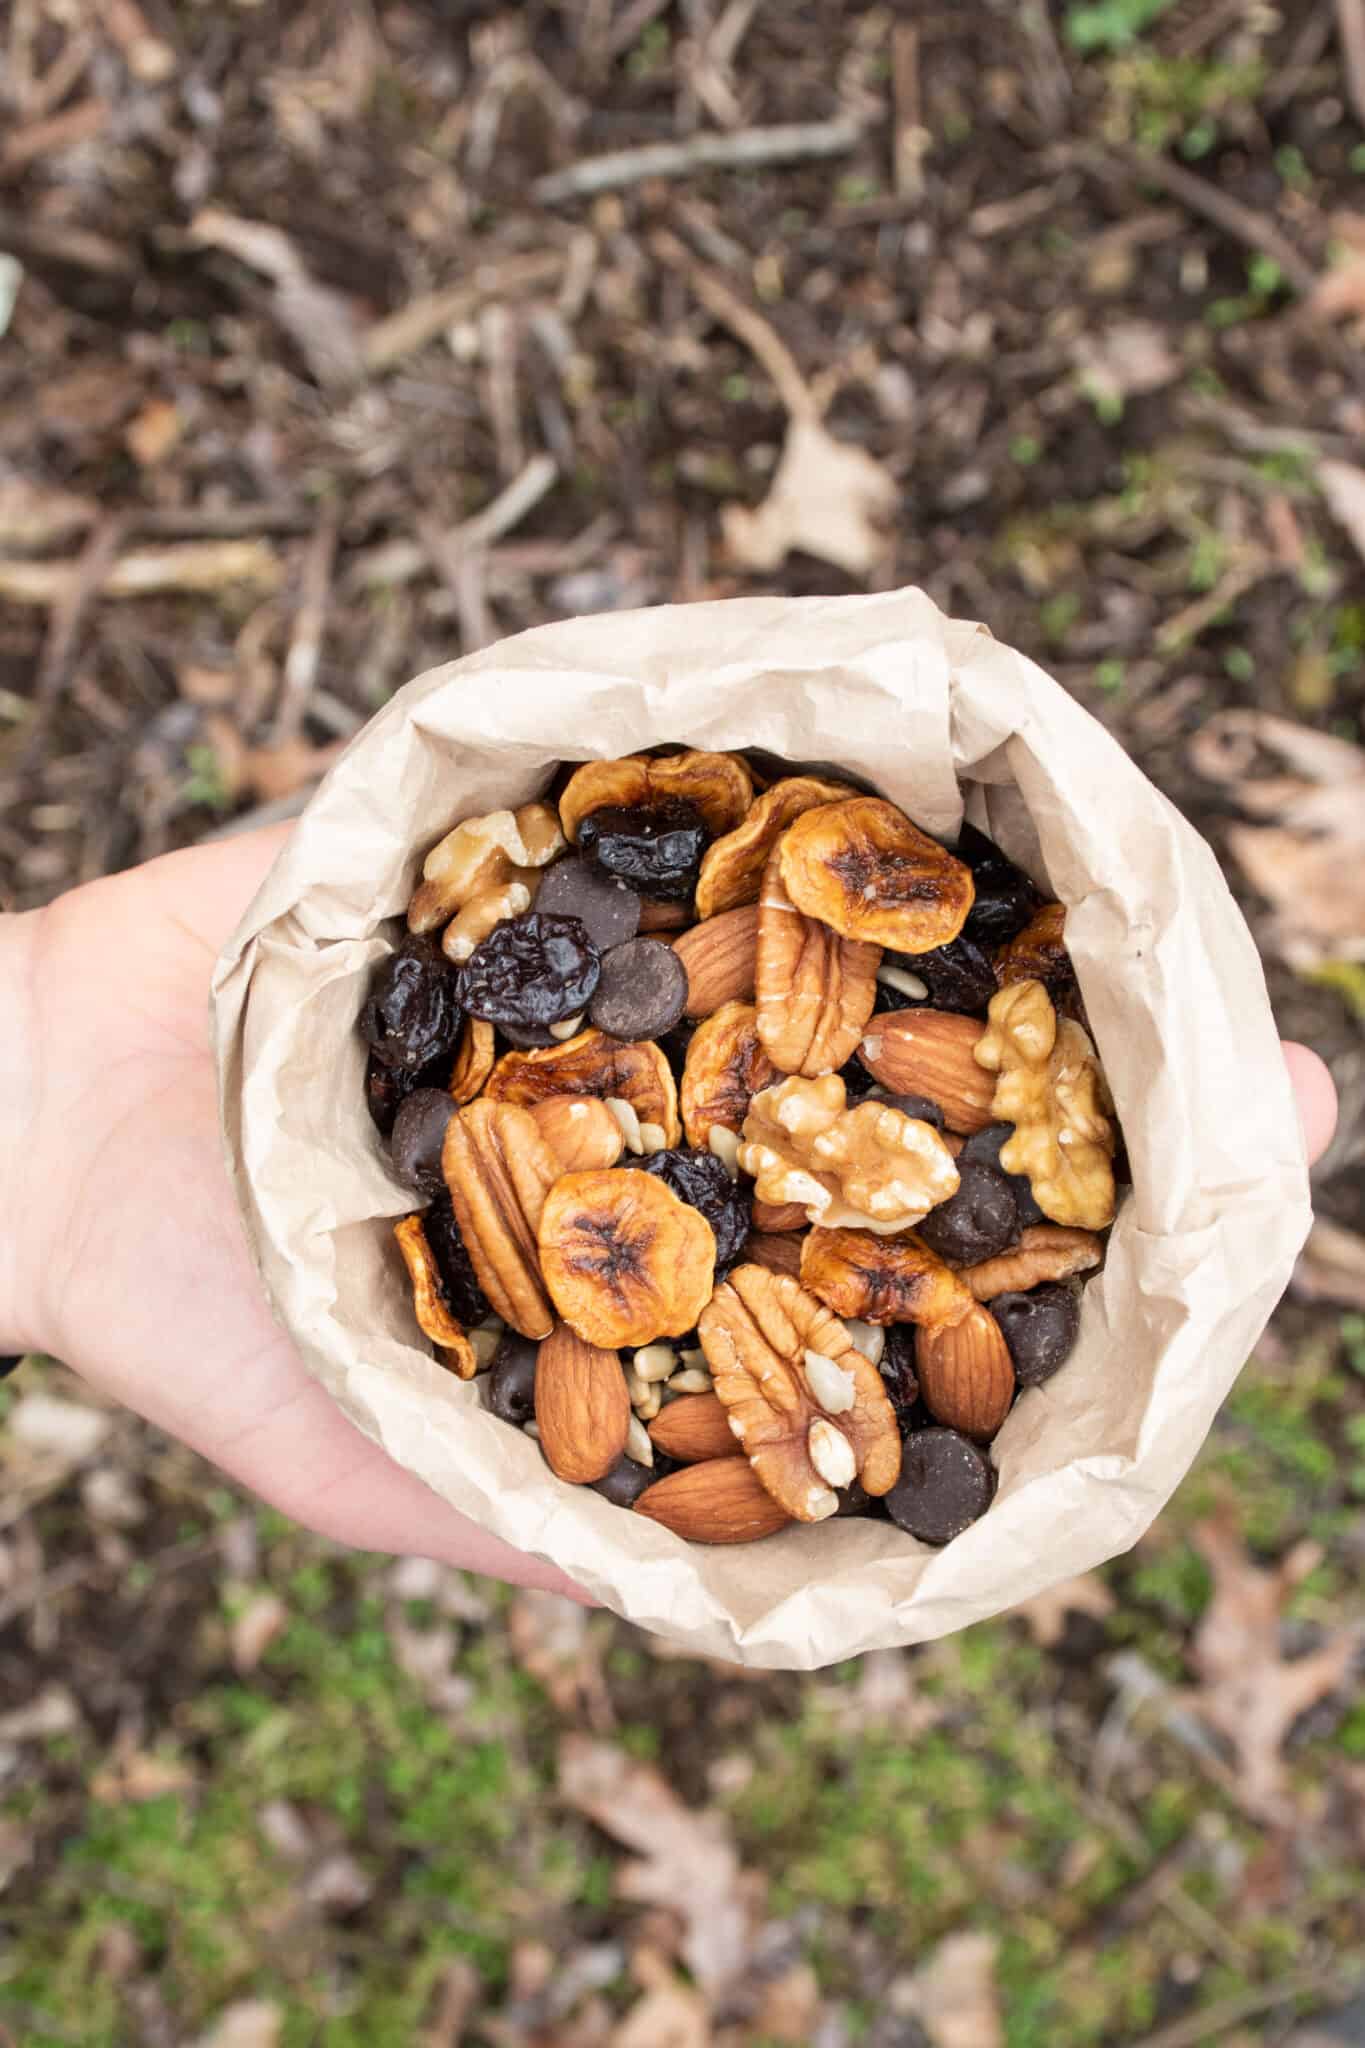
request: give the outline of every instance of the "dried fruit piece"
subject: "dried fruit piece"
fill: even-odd
[[[364,1087],[366,1105],[375,1127],[384,1138],[390,1135],[399,1109],[410,1094],[420,1087],[445,1087],[448,1076],[448,1055],[442,1054],[415,1070],[389,1066],[372,1050],[367,1057]]]
[[[1064,941],[1066,911],[1062,903],[1045,903],[1023,928],[995,956],[995,970],[998,983],[1001,988],[1026,980],[1042,981],[1053,1003],[1059,1006],[1075,989],[1075,976]]]
[[[1028,921],[1043,900],[1031,880],[989,837],[969,824],[963,823],[955,853],[972,870],[976,897],[963,932],[992,952],[1008,942]]]
[[[937,1131],[878,1101],[846,1107],[844,1084],[836,1074],[814,1080],[792,1077],[755,1095],[744,1124],[739,1165],[755,1179],[757,1192],[765,1203],[805,1203],[807,1220],[830,1227],[860,1227],[890,1235],[920,1222],[935,1205],[946,1201],[958,1187],[958,1172]]]
[[[469,1251],[462,1237],[448,1189],[443,1189],[428,1208],[423,1219],[426,1236],[434,1254],[444,1294],[456,1317],[465,1328],[472,1329],[491,1315],[490,1305],[479,1282]]]
[[[413,1071],[453,1051],[461,1023],[457,978],[433,938],[411,936],[382,964],[360,1017],[360,1031],[379,1058],[392,1067]]]
[[[462,1105],[472,1100],[479,1094],[492,1070],[495,1058],[495,1033],[492,1024],[482,1019],[466,1017],[449,1085],[449,1093],[457,1104]]]
[[[731,1001],[699,1025],[688,1045],[680,1094],[683,1127],[690,1145],[707,1150],[711,1127],[718,1124],[737,1133],[741,1130],[753,1094],[779,1077],[758,1036],[756,1012],[752,1005]]]
[[[970,870],[917,828],[895,806],[878,798],[856,797],[806,813],[787,829],[780,846],[781,880],[797,908],[848,938],[891,948],[900,953],[923,954],[956,938],[973,903],[974,889]]]
[[[810,776],[796,776],[777,781],[755,800],[742,822],[710,846],[703,861],[696,893],[697,915],[704,920],[758,900],[764,868],[774,846],[790,824],[810,809],[857,794],[849,785]]]
[[[800,1279],[803,1238],[793,1233],[781,1235],[754,1231],[749,1235],[743,1248],[743,1255],[746,1262],[759,1265],[769,1270]]]
[[[529,803],[516,811],[502,810],[460,823],[438,843],[424,861],[422,882],[415,893],[408,911],[409,929],[415,933],[432,932],[479,898],[497,894],[516,878],[526,890],[526,900],[516,907],[526,909],[538,870],[562,851],[565,843],[553,810],[543,803]],[[468,956],[458,952],[448,956],[457,959]]]
[[[561,1316],[586,1342],[607,1348],[646,1345],[660,1337],[681,1335],[693,1329],[712,1292],[716,1240],[699,1212],[679,1200],[662,1180],[634,1169],[567,1174],[549,1191],[540,1222],[539,1249],[545,1283]]]
[[[533,1419],[535,1414],[535,1385],[540,1345],[514,1331],[505,1331],[492,1362],[488,1386],[488,1401],[491,1412],[500,1419],[520,1428]]]
[[[731,1429],[727,1410],[713,1391],[681,1396],[663,1409],[649,1426],[649,1435],[657,1451],[685,1465],[710,1459],[741,1455],[741,1446]]]
[[[589,1345],[564,1324],[559,1324],[540,1346],[535,1379],[535,1413],[543,1454],[557,1476],[571,1484],[588,1484],[603,1478],[623,1453],[630,1422],[630,1405],[620,1360],[615,1351]]]
[[[930,1002],[936,1010],[966,1014],[978,1014],[985,1009],[998,984],[994,962],[988,950],[964,932],[947,944],[928,953],[907,958],[905,964],[923,984]]]
[[[794,1280],[757,1266],[740,1266],[716,1291],[698,1321],[698,1332],[714,1378],[715,1393],[728,1411],[736,1434],[760,1481],[789,1514],[801,1521],[823,1520],[837,1511],[836,1490],[856,1476],[870,1495],[880,1495],[893,1485],[900,1468],[900,1436],[879,1374],[852,1342],[841,1322]],[[853,1405],[831,1416],[812,1393],[806,1360],[810,1352],[852,1376]]]
[[[964,1134],[975,1132],[991,1121],[994,1092],[973,1055],[985,1028],[978,1020],[928,1009],[913,1009],[875,1017],[861,1043],[858,1056],[880,1085],[893,1092],[921,1093],[940,1105],[949,1128]]]
[[[1018,1237],[1020,1229],[1017,1206],[1008,1175],[980,1162],[958,1160],[960,1183],[955,1195],[924,1217],[919,1227],[920,1240],[945,1261],[959,1266],[997,1256]]]
[[[910,1234],[899,1238],[880,1237],[866,1230],[813,1229],[803,1243],[801,1283],[838,1315],[878,1324],[901,1322],[938,1325],[960,1320],[972,1307],[975,1299],[960,1277]]]
[[[532,913],[502,922],[474,951],[458,975],[460,1000],[467,1012],[498,1025],[535,1029],[548,1028],[566,1018],[583,1015],[599,983],[601,958],[578,919]]]
[[[394,1226],[394,1236],[409,1273],[413,1289],[414,1310],[420,1329],[442,1351],[442,1360],[463,1379],[472,1379],[478,1369],[474,1351],[460,1322],[454,1317],[442,1286],[436,1259],[425,1233],[422,1214],[407,1216]]]
[[[635,938],[616,948],[603,961],[601,977],[589,1013],[592,1025],[614,1037],[632,1042],[657,1039],[682,1019],[687,997],[687,972],[672,947],[665,942],[648,936]]]
[[[736,1543],[756,1541],[774,1534],[789,1524],[790,1518],[763,1486],[745,1458],[731,1456],[686,1466],[647,1488],[636,1500],[635,1512],[645,1515],[685,1540],[702,1543]]]
[[[1046,1223],[1025,1229],[1016,1244],[997,1257],[960,1268],[960,1278],[969,1286],[976,1299],[993,1303],[997,1295],[1029,1290],[1044,1283],[1062,1281],[1099,1266],[1103,1253],[1102,1239],[1090,1232]]]
[[[1012,1292],[997,1296],[990,1306],[1009,1351],[1020,1386],[1037,1387],[1052,1377],[1070,1355],[1079,1333],[1080,1303],[1078,1293],[1062,1285],[1044,1284],[1029,1292]]]
[[[1009,1348],[993,1313],[984,1306],[975,1305],[958,1323],[921,1327],[916,1334],[916,1363],[921,1397],[935,1420],[977,1439],[988,1440],[996,1433],[1009,1410],[1015,1392],[1016,1378]]]
[[[914,1432],[905,1443],[901,1479],[886,1497],[886,1508],[898,1526],[921,1541],[938,1547],[954,1539],[986,1511],[994,1494],[995,1476],[986,1454],[971,1439],[949,1428],[934,1428]]]
[[[682,1201],[696,1208],[710,1225],[716,1242],[715,1261],[717,1276],[721,1276],[737,1261],[750,1228],[749,1202],[714,1152],[688,1149],[665,1149],[642,1161],[641,1170],[659,1176]]]
[[[877,1362],[903,1438],[914,1425],[919,1396],[919,1385],[915,1365],[915,1329],[907,1324],[892,1324],[884,1328],[885,1341],[881,1357]]]
[[[1112,1160],[1115,1144],[1112,1103],[1094,1048],[1082,1027],[1067,1017],[1059,1020],[1041,980],[1018,981],[1002,989],[990,1004],[989,1026],[974,1050],[978,1065],[999,1076],[993,1096],[993,1116],[1015,1123],[1015,1133],[999,1153],[1005,1171],[1026,1173],[1037,1205],[1055,1223],[1097,1231],[1112,1221],[1116,1207]]]
[[[730,1000],[751,1001],[754,997],[758,938],[758,910],[756,904],[727,911],[683,933],[672,943],[687,975],[686,1015],[704,1019]]]
[[[758,1035],[775,1066],[783,1073],[817,1076],[834,1072],[853,1054],[874,1011],[880,947],[843,937],[826,923],[797,910],[781,880],[784,840],[771,854],[763,879],[759,905],[755,989]]]
[[[530,1113],[563,1172],[601,1170],[615,1165],[624,1149],[625,1139],[619,1122],[604,1102],[588,1097],[552,1096],[530,1106]]]
[[[676,1145],[681,1138],[677,1088],[665,1055],[652,1043],[627,1044],[590,1029],[563,1043],[539,1050],[504,1054],[488,1080],[485,1099],[530,1104],[553,1095],[581,1095],[624,1101],[634,1109],[640,1122],[659,1125],[666,1145]]]
[[[480,1282],[496,1314],[526,1337],[545,1337],[555,1322],[540,1272],[535,1238],[546,1196],[559,1176],[559,1166],[526,1109],[482,1099],[462,1108],[447,1129],[442,1164],[459,1228]]]
[[[669,799],[645,806],[607,806],[590,813],[579,822],[578,841],[603,873],[618,879],[648,900],[691,903],[708,835],[700,810],[682,799]]]
[[[395,1119],[390,1142],[390,1160],[395,1177],[412,1189],[429,1197],[441,1192],[445,1185],[441,1169],[442,1149],[446,1127],[456,1111],[456,1103],[448,1092],[438,1089],[421,1089],[413,1092],[402,1105]]]
[[[579,918],[602,955],[634,938],[639,928],[642,907],[640,897],[621,882],[605,874],[586,856],[578,853],[555,862],[545,874],[536,898],[540,912]]]
[[[729,832],[746,815],[752,800],[752,778],[746,764],[736,756],[699,751],[688,751],[663,757],[635,756],[615,760],[586,762],[574,772],[561,797],[559,807],[561,825],[570,842],[578,840],[580,822],[589,814],[606,806],[637,807],[676,797],[695,805],[712,837]]]

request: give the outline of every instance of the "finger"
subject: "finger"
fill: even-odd
[[[1337,1094],[1330,1071],[1319,1055],[1309,1047],[1289,1040],[1282,1047],[1294,1090],[1310,1166],[1324,1155],[1334,1136],[1338,1114]]]

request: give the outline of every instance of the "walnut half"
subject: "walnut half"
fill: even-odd
[[[753,1265],[738,1266],[715,1292],[697,1325],[719,1398],[757,1477],[773,1498],[798,1521],[823,1520],[838,1511],[837,1489],[859,1479],[869,1495],[885,1494],[900,1475],[901,1446],[894,1413],[878,1370],[857,1350],[841,1322],[792,1278]]]
[[[1006,985],[990,1002],[988,1027],[973,1050],[976,1063],[997,1075],[991,1114],[1017,1127],[1000,1152],[1003,1170],[1026,1175],[1039,1208],[1054,1223],[1089,1230],[1101,1230],[1113,1220],[1115,1208],[1113,1105],[1093,1045],[1083,1028],[1068,1017],[1059,1020],[1043,982],[1031,978]]]
[[[831,1228],[845,1226],[891,1234],[911,1227],[958,1190],[960,1176],[942,1139],[934,1128],[885,1103],[869,1101],[848,1108],[844,1081],[836,1074],[817,1079],[794,1077],[755,1095],[745,1119],[738,1163],[756,1179],[758,1196],[763,1202],[802,1204],[809,1222]]]

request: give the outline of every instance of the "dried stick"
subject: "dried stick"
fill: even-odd
[[[757,127],[725,133],[700,133],[683,141],[653,144],[590,158],[538,179],[531,188],[533,200],[545,205],[627,187],[650,178],[683,178],[698,171],[717,168],[739,168],[848,154],[863,137],[863,124],[846,116],[823,122]]]
[[[273,745],[280,746],[298,737],[316,680],[338,539],[339,521],[334,511],[325,514],[308,548],[304,562],[297,613],[284,667],[283,684],[271,736]]]
[[[372,375],[382,375],[461,318],[477,310],[486,301],[504,298],[514,292],[557,282],[566,265],[565,251],[533,251],[478,268],[458,283],[421,296],[374,323],[363,334],[360,345],[364,368]]]
[[[700,263],[670,231],[661,229],[650,236],[650,248],[661,261],[685,275],[702,304],[747,347],[770,376],[784,405],[793,418],[818,419],[820,408],[791,353],[769,323],[739,297],[715,273]]]
[[[1346,77],[1347,97],[1358,122],[1365,128],[1365,0],[1336,0],[1337,26]]]

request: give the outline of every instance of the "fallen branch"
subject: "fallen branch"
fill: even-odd
[[[1242,244],[1270,258],[1296,292],[1306,297],[1317,283],[1317,272],[1279,230],[1260,214],[1194,174],[1156,154],[1128,148],[1107,149],[1085,147],[1063,151],[1063,158],[1099,176],[1118,175],[1124,179],[1156,186]]]
[[[335,511],[323,516],[305,556],[296,619],[284,666],[282,690],[271,733],[272,745],[278,748],[298,738],[316,681],[338,539],[339,522]]]
[[[360,349],[364,367],[372,375],[382,375],[456,322],[469,316],[487,301],[556,282],[564,268],[567,256],[560,250],[530,252],[476,269],[463,281],[423,295],[370,325],[361,338]]]
[[[859,145],[864,124],[845,116],[822,122],[757,127],[721,134],[706,132],[678,142],[658,143],[589,158],[538,179],[530,189],[534,201],[546,205],[630,186],[651,178],[678,178],[714,168],[734,169],[847,154]]]
[[[766,320],[736,294],[715,273],[695,259],[680,240],[668,230],[659,229],[650,238],[651,251],[663,262],[685,276],[699,300],[754,356],[769,375],[782,402],[793,418],[815,419],[820,409],[791,352]]]
[[[126,598],[158,593],[210,594],[241,583],[274,589],[281,579],[281,567],[275,553],[258,541],[196,542],[157,550],[132,551],[113,564],[92,597]],[[0,598],[18,604],[48,608],[63,601],[82,575],[79,563],[0,560]]]

